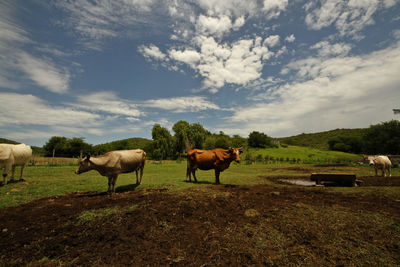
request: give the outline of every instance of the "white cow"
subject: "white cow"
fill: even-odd
[[[378,174],[378,170],[379,168],[382,172],[382,177],[385,177],[386,175],[386,170],[388,171],[388,175],[390,178],[391,174],[391,168],[392,164],[390,160],[387,156],[379,155],[377,156],[368,156],[367,159],[369,161],[369,165],[372,166],[374,166],[375,170],[375,176],[379,175]]]
[[[10,181],[14,181],[14,175],[16,166],[21,166],[21,171],[20,180],[23,181],[23,172],[26,165],[29,161],[32,155],[32,150],[30,146],[23,144],[16,144],[18,145],[10,144],[0,144],[0,169],[4,167],[3,178],[3,185],[7,185],[7,176],[10,169],[12,169],[12,173]]]
[[[120,150],[112,151],[100,156],[96,157],[92,157],[89,155],[82,159],[78,168],[74,173],[79,174],[92,170],[96,170],[103,176],[108,177],[108,193],[110,194],[115,193],[115,185],[118,175],[122,173],[129,173],[135,171],[136,173],[136,184],[140,184],[142,179],[144,166],[145,164],[146,154],[143,150],[139,149],[133,150]],[[139,181],[138,172],[140,169],[140,179]]]

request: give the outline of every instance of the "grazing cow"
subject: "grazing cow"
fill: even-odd
[[[30,146],[23,144],[16,144],[18,145],[10,144],[0,144],[0,168],[4,168],[3,177],[3,185],[7,185],[7,176],[10,169],[12,169],[12,173],[10,181],[13,181],[14,179],[15,170],[16,166],[21,166],[20,180],[23,181],[23,172],[26,165],[29,161],[32,155],[32,150]]]
[[[140,149],[134,150],[120,150],[112,151],[100,156],[94,157],[88,155],[80,161],[80,164],[78,168],[74,173],[79,174],[92,170],[96,170],[103,176],[108,177],[108,193],[110,194],[115,193],[115,185],[118,175],[122,173],[129,173],[135,171],[136,173],[136,185],[140,184],[142,180],[144,165],[145,165],[146,153]],[[140,179],[139,181],[138,172],[140,169]]]
[[[194,149],[188,152],[187,159],[187,169],[186,180],[189,176],[189,181],[191,181],[191,174],[193,174],[194,181],[197,182],[196,178],[195,173],[197,169],[204,170],[209,170],[214,169],[215,171],[216,184],[220,184],[219,177],[220,173],[229,167],[230,163],[233,161],[240,163],[240,159],[239,155],[241,152],[241,148],[230,148],[227,150],[218,148],[211,150],[204,150]]]
[[[386,170],[387,170],[390,178],[391,174],[391,167],[392,165],[390,159],[386,156],[378,155],[380,156],[368,156],[364,158],[367,160],[368,160],[370,166],[374,166],[375,170],[375,176],[379,175],[378,174],[378,169],[381,169],[382,173],[382,177],[385,177],[386,175]]]

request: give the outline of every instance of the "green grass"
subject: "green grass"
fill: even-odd
[[[350,160],[354,161],[361,160],[362,156],[359,155],[341,152],[336,151],[322,150],[307,147],[293,146],[289,146],[285,147],[273,148],[259,149],[251,148],[243,155],[242,159],[245,159],[246,154],[250,154],[254,159],[259,155],[261,155],[263,159],[267,156],[272,157],[275,159],[283,158],[285,162],[288,158],[290,160],[295,159],[299,159],[303,162],[323,163],[328,162],[333,162],[337,160]]]
[[[30,166],[25,169],[25,176],[26,182],[21,182],[13,183],[0,187],[0,208],[15,206],[32,201],[36,199],[80,191],[94,191],[105,192],[107,189],[107,178],[102,176],[97,171],[92,171],[78,175],[74,173],[76,166]],[[373,169],[368,166],[348,166],[330,167],[324,168],[306,164],[263,164],[259,163],[251,165],[232,163],[230,168],[221,173],[220,179],[222,184],[248,185],[261,184],[273,184],[268,180],[264,178],[268,176],[309,176],[311,172],[321,171],[330,172],[351,172],[359,176],[375,175]],[[116,185],[117,192],[150,188],[167,188],[170,190],[180,190],[195,186],[205,186],[215,183],[214,171],[197,171],[198,184],[186,182],[186,162],[183,161],[180,163],[172,161],[161,164],[147,164],[145,167],[142,184],[136,187],[136,178],[134,173],[125,174],[119,175]],[[367,187],[363,188],[336,188],[328,189],[333,191],[354,193],[355,192],[365,193],[400,194],[400,189],[397,187]],[[400,175],[400,168],[392,169],[392,175],[396,176]]]

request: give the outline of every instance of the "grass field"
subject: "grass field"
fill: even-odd
[[[10,183],[5,186],[0,187],[0,208],[14,206],[40,198],[58,195],[63,195],[67,193],[81,191],[107,191],[107,178],[101,176],[97,171],[91,171],[77,176],[74,172],[77,167],[72,165],[60,165],[56,166],[40,165],[37,166],[28,166],[25,170],[25,182]],[[355,173],[359,176],[368,176],[374,174],[372,167],[366,166],[344,166],[316,167],[310,164],[264,164],[258,163],[249,165],[243,164],[232,163],[229,169],[228,169],[221,174],[221,182],[224,184],[247,185],[262,184],[270,184],[271,182],[264,178],[270,176],[309,176],[311,172],[325,171],[326,172],[350,172]],[[213,184],[215,181],[213,171],[198,171],[197,175],[199,182],[198,184],[190,183],[185,181],[186,169],[186,162],[165,161],[161,164],[156,162],[146,164],[142,184],[138,187],[134,184],[136,180],[134,173],[120,175],[117,180],[116,189],[117,192],[151,188],[167,188],[171,190],[178,190],[196,186],[203,186]],[[370,188],[360,189],[342,188],[333,190],[367,192],[373,190]],[[392,175],[400,175],[400,169],[392,169]],[[385,190],[389,193],[397,188],[379,188],[379,190]]]
[[[300,163],[286,160],[251,163],[247,162],[242,158],[242,164],[233,163],[220,177],[222,185],[215,187],[214,171],[197,171],[198,184],[186,182],[186,161],[148,161],[145,166],[142,184],[137,187],[135,173],[119,175],[116,185],[116,194],[110,198],[104,193],[107,189],[107,179],[94,170],[76,176],[77,159],[59,159],[53,161],[43,158],[26,168],[24,177],[27,181],[11,183],[0,187],[0,218],[2,222],[0,229],[0,266],[132,266],[158,266],[163,265],[186,266],[260,266],[400,266],[400,180],[400,168],[392,168],[392,178],[374,178],[374,168],[356,163],[360,157],[355,155],[293,147],[267,150],[247,150],[253,157],[264,156],[284,158],[301,158]],[[278,183],[281,178],[308,178],[312,172],[338,172],[353,173],[365,180],[371,179],[380,182],[372,186],[348,187],[302,187]],[[392,186],[377,184],[393,180]],[[337,158],[348,159],[338,164]]]

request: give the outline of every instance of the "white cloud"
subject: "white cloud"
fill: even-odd
[[[157,60],[162,60],[167,56],[163,53],[162,53],[158,47],[152,44],[151,44],[148,46],[142,45],[138,47],[138,51],[147,59],[153,59],[153,58]]]
[[[212,109],[215,110],[221,109],[216,105],[205,98],[206,97],[199,96],[190,96],[186,97],[182,97],[168,98],[160,99],[148,100],[142,103],[143,106],[153,108],[161,109],[171,111],[176,113],[189,112],[198,112]]]
[[[200,14],[196,25],[198,32],[199,32],[203,35],[208,35],[220,37],[221,36],[225,33],[231,30],[233,26],[231,20],[228,16],[214,17],[205,16],[201,14]]]
[[[88,110],[94,112],[102,112],[107,113],[112,115],[123,116],[127,116],[131,120],[145,114],[139,110],[137,105],[129,101],[120,98],[112,92],[97,92],[92,94],[84,95],[80,95],[76,98],[79,100],[75,103],[70,103],[71,106],[77,107],[81,109]]]
[[[69,107],[52,106],[45,101],[35,96],[28,94],[6,93],[0,93],[1,104],[0,115],[0,125],[39,125],[52,126],[56,125],[73,126],[94,126],[99,124],[100,115],[89,113],[84,111],[74,110]]]
[[[268,19],[275,18],[279,16],[281,12],[285,10],[288,4],[288,0],[264,0],[264,5],[263,10],[267,13],[267,17]]]
[[[185,63],[189,65],[193,68],[199,62],[201,58],[201,56],[197,51],[189,49],[182,51],[171,49],[168,53],[171,59]]]
[[[25,72],[29,78],[33,81],[38,85],[52,92],[57,93],[64,93],[68,90],[70,77],[70,73],[66,70],[63,70],[57,67],[51,60],[47,59],[40,59],[32,56],[26,53],[22,52],[19,56],[18,62],[17,64],[18,68]]]
[[[194,47],[187,47],[182,50],[172,49],[168,52],[169,59],[184,63],[199,73],[204,79],[203,81],[204,87],[210,90],[210,92],[215,93],[217,89],[227,84],[232,84],[243,85],[260,77],[263,66],[268,59],[274,55],[265,45],[275,46],[279,40],[279,36],[271,36],[263,41],[261,37],[256,37],[253,39],[245,39],[236,41],[231,44],[227,43],[218,44],[213,37],[200,36],[194,39]]]
[[[264,41],[264,45],[265,45],[271,48],[277,46],[279,44],[280,40],[280,36],[278,35],[271,35],[267,37]]]
[[[306,80],[293,82],[282,85],[275,90],[264,92],[271,98],[266,102],[259,102],[248,107],[238,108],[230,118],[233,123],[226,126],[225,132],[247,134],[253,130],[259,130],[274,136],[287,136],[304,132],[327,130],[346,127],[351,128],[366,127],[372,123],[378,123],[382,121],[393,119],[392,108],[398,105],[400,78],[398,74],[400,69],[400,46],[398,45],[363,56],[335,58],[325,60],[314,58],[291,63],[289,67],[297,70],[301,76],[304,68],[309,69],[310,62],[314,62],[314,66],[317,70],[311,73]],[[240,129],[233,125],[240,124]]]
[[[376,11],[383,8],[389,8],[394,5],[393,1],[371,0],[366,1],[354,0],[347,1],[325,0],[321,2],[321,6],[318,6],[316,1],[309,2],[305,6],[306,11],[309,11],[306,17],[305,21],[309,28],[316,30],[319,30],[334,24],[341,36],[351,36],[357,39],[362,39],[361,31],[367,26],[375,23],[373,19],[373,16]]]
[[[349,44],[343,43],[339,43],[331,44],[327,41],[321,41],[310,47],[312,49],[318,50],[318,54],[321,56],[325,57],[332,56],[344,56],[348,54],[352,48],[353,47]]]
[[[55,4],[68,15],[68,19],[59,23],[72,30],[86,47],[97,50],[101,49],[101,41],[108,38],[120,36],[120,31],[128,32],[134,28],[139,23],[152,21],[147,16],[151,11],[155,4],[155,0],[144,0],[116,1],[100,0],[96,1],[84,0],[79,0],[75,1],[59,1]]]
[[[294,34],[292,34],[288,36],[285,38],[286,41],[290,43],[294,42],[296,38],[295,38]]]

